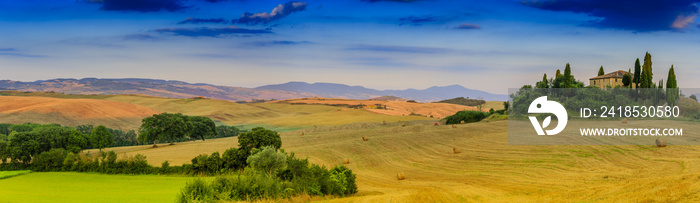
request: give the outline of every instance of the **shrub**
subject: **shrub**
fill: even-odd
[[[211,187],[207,183],[200,179],[195,179],[195,180],[186,184],[185,188],[183,188],[178,196],[177,201],[181,203],[198,202],[202,202],[209,201],[213,200],[213,191]]]
[[[33,165],[36,171],[59,171],[62,169],[63,163],[65,159],[67,154],[65,150],[60,148],[54,148],[50,150],[42,153],[33,158]]]
[[[461,120],[466,122],[465,123],[477,122],[480,121],[488,116],[489,114],[484,112],[476,111],[460,111],[453,115],[449,116],[445,118],[446,122],[446,124],[459,124]]]
[[[223,166],[221,167],[228,169],[241,169],[243,168],[248,164],[246,163],[247,159],[247,153],[244,151],[237,148],[231,148],[226,150],[222,156]]]
[[[265,172],[268,176],[272,177],[278,170],[284,169],[287,165],[287,158],[285,154],[281,152],[277,152],[277,150],[272,146],[263,147],[261,151],[252,155],[247,158],[247,163],[255,169]]]

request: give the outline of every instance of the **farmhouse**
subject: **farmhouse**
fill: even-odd
[[[622,81],[623,76],[628,73],[628,72],[621,70],[620,70],[613,72],[609,73],[599,76],[591,78],[590,79],[590,83],[588,83],[592,86],[595,86],[601,88],[605,88],[609,86],[612,87],[620,86],[624,86],[623,82]]]

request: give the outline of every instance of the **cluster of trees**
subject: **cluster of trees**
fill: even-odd
[[[644,97],[649,98],[658,96],[657,91],[663,95],[663,100],[668,102],[671,105],[676,105],[680,93],[678,88],[674,68],[672,64],[670,68],[664,91],[663,80],[659,80],[658,84],[653,82],[652,58],[650,53],[646,52],[643,64],[640,65],[640,60],[637,58],[634,65],[635,69],[633,75],[631,69],[623,76],[622,80],[623,86],[611,87],[609,88],[630,88],[634,86],[638,88],[659,89],[656,91],[642,91],[651,95],[643,95],[638,92],[634,95],[630,96],[637,98]],[[545,73],[542,80],[535,83],[535,88],[541,89],[552,88],[581,88],[585,87],[583,83],[575,80],[574,76],[571,73],[571,69],[570,64],[566,63],[564,74],[560,74],[560,70],[557,70],[554,78],[547,78],[547,74]],[[603,66],[601,66],[598,71],[598,76],[605,74]],[[525,84],[524,89],[530,89],[534,87]],[[587,86],[592,87],[596,86]]]
[[[433,103],[446,103],[462,105],[469,106],[475,106],[482,105],[486,103],[486,101],[481,99],[472,99],[461,97],[451,99],[443,100]]]
[[[37,156],[54,149],[60,149],[68,153],[78,154],[84,149],[100,149],[119,146],[131,146],[141,144],[137,138],[137,133],[133,130],[126,132],[121,130],[108,128],[104,126],[81,125],[74,127],[64,127],[57,124],[0,124],[0,161],[5,162],[28,164]],[[218,138],[236,136],[241,132],[238,128],[231,126],[215,126],[213,121],[209,118],[196,116],[185,116],[181,114],[159,114],[144,119],[144,124],[141,128],[143,133],[138,138],[150,142],[154,139],[163,139],[184,138],[184,134],[193,139]]]
[[[309,163],[307,159],[297,159],[293,153],[289,155],[280,149],[282,144],[279,133],[259,127],[249,132],[241,134],[239,138],[239,148],[227,149],[221,157],[217,151],[209,155],[201,155],[192,159],[192,164],[183,165],[183,169],[192,173],[214,174],[232,170],[236,171],[243,170],[244,172],[231,177],[220,177],[210,184],[200,180],[188,183],[178,197],[179,202],[205,202],[255,200],[266,198],[284,198],[305,193],[311,195],[334,195],[343,196],[356,193],[355,174],[345,166],[337,166],[329,170],[325,167]]]
[[[48,124],[44,125],[27,123],[18,125],[8,124],[0,124],[0,132],[7,133],[10,135],[0,134],[0,159],[5,164],[9,158],[12,163],[20,163],[29,164],[35,156],[53,149],[61,149],[68,152],[74,153],[78,153],[84,149],[93,148],[103,148],[112,146],[113,140],[113,136],[105,126],[98,126],[89,134],[82,133],[71,127],[64,127],[54,124]]]
[[[189,116],[179,113],[175,114],[171,113],[160,113],[143,119],[141,127],[139,129],[139,135],[138,140],[143,143],[151,143],[156,144],[155,141],[169,141],[171,145],[178,139],[188,137],[192,139],[200,139],[205,140],[205,137],[217,135],[216,126],[213,120],[209,118],[200,116]]]

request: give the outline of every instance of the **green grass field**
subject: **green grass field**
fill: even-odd
[[[22,175],[32,172],[29,170],[21,170],[19,171],[0,171],[0,179],[4,179],[9,178],[16,176]]]
[[[0,180],[0,202],[115,202],[174,202],[181,188],[183,188],[187,181],[194,177],[167,176],[147,175],[109,175],[86,173],[62,172],[43,172],[39,173],[32,173]]]

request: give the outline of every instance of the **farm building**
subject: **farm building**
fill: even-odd
[[[599,76],[591,78],[590,79],[590,83],[588,83],[592,86],[595,86],[601,88],[605,88],[609,86],[612,87],[620,86],[624,86],[623,82],[622,81],[623,76],[629,72],[623,71],[623,70],[619,70],[614,72],[609,73]]]

